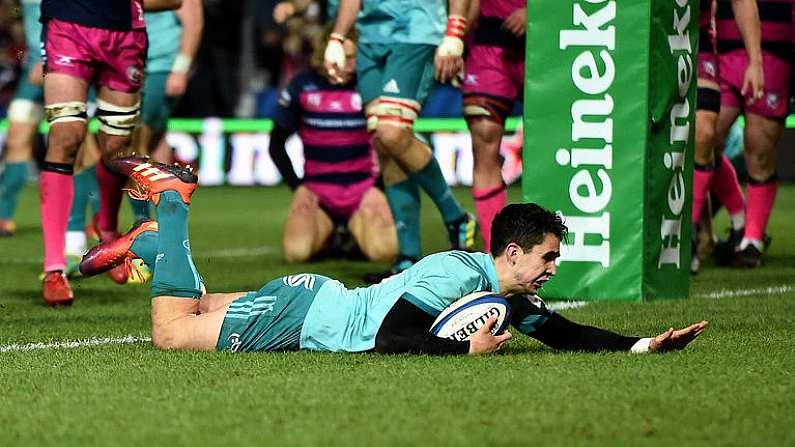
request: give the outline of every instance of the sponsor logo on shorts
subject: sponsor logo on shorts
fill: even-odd
[[[129,66],[127,69],[127,76],[130,81],[134,84],[141,84],[143,80],[143,73],[140,67],[136,66]]]
[[[388,93],[399,94],[400,90],[397,83],[395,79],[392,79],[387,82],[383,88],[383,91]]]
[[[242,344],[240,340],[240,334],[236,333],[232,333],[228,338],[229,343],[230,341],[229,351],[232,352],[237,352]]]
[[[313,290],[315,282],[315,276],[310,274],[298,274],[296,275],[291,275],[283,277],[282,281],[286,285],[290,287],[298,287],[302,286],[308,290]]]
[[[464,84],[469,85],[477,85],[479,84],[478,77],[477,75],[473,74],[467,74],[465,77]]]
[[[713,77],[715,77],[717,73],[717,70],[715,65],[713,61],[708,61],[703,63],[703,67],[705,72],[709,75]]]
[[[779,97],[776,93],[770,92],[766,95],[766,104],[768,108],[772,109],[776,109],[779,103]]]
[[[55,63],[56,65],[67,66],[73,66],[74,64],[74,57],[63,55],[56,55],[55,59]]]

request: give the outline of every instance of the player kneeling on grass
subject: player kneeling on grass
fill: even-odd
[[[706,320],[676,331],[671,328],[654,338],[630,337],[575,323],[547,309],[535,294],[555,273],[560,241],[567,231],[560,217],[534,204],[507,205],[495,218],[492,229],[492,254],[451,251],[430,255],[403,272],[368,288],[348,289],[338,281],[316,274],[299,274],[273,279],[257,291],[214,294],[207,294],[192,259],[188,235],[188,217],[190,198],[197,185],[197,177],[187,169],[150,162],[142,158],[129,157],[112,160],[113,168],[131,176],[138,188],[136,197],[153,201],[157,209],[157,221],[143,221],[118,240],[97,246],[85,255],[80,267],[84,275],[97,274],[138,256],[155,272],[152,283],[152,341],[158,348],[233,351],[315,350],[313,351],[450,354],[476,354],[496,352],[512,336],[508,331],[496,336],[490,333],[496,319],[491,319],[466,342],[433,336],[429,331],[435,319],[443,310],[462,297],[481,290],[505,295],[511,307],[511,323],[515,329],[559,350],[656,352],[681,349],[703,332],[708,324]]]
[[[362,107],[362,101],[355,88],[355,71],[356,43],[350,40],[344,42],[346,64],[338,74],[340,83],[332,83],[323,66],[323,53],[330,29],[318,36],[311,61],[312,69],[296,76],[280,95],[275,113],[269,153],[285,181],[295,193],[285,225],[283,245],[285,259],[292,262],[305,262],[327,248],[330,255],[347,255],[350,237],[366,258],[373,261],[393,261],[398,252],[398,243],[394,220],[384,193],[375,186],[377,171],[375,156]],[[301,138],[305,162],[303,180],[297,177],[285,147],[288,137],[296,130]]]

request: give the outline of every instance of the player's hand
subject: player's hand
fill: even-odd
[[[517,37],[520,37],[524,35],[526,31],[526,6],[525,8],[521,8],[515,11],[507,18],[503,21],[502,28],[507,30]]]
[[[761,62],[751,62],[748,66],[744,74],[743,82],[742,86],[741,93],[747,100],[747,104],[750,105],[761,99],[764,94],[764,76],[762,64]]]
[[[188,79],[187,73],[171,72],[167,78],[166,83],[165,89],[165,93],[167,97],[178,97],[184,95],[187,87]]]
[[[273,18],[276,24],[282,24],[295,14],[295,7],[291,1],[283,1],[276,4],[273,11]]]
[[[342,77],[342,70],[346,63],[346,59],[344,47],[344,37],[337,33],[332,33],[327,44],[324,54],[324,66],[332,83],[340,84],[344,81]]]
[[[688,344],[701,334],[705,330],[709,323],[708,321],[704,320],[687,327],[683,329],[677,330],[670,328],[668,330],[652,339],[649,345],[649,352],[663,352],[683,349]]]
[[[28,75],[27,81],[32,85],[37,86],[43,85],[43,62],[38,62],[32,66]]]
[[[442,42],[437,48],[434,61],[435,69],[434,77],[441,83],[445,83],[452,80],[463,72],[463,53],[464,45],[463,40],[455,37],[445,36]]]
[[[506,330],[503,334],[495,336],[491,334],[491,330],[495,325],[497,321],[497,317],[491,317],[485,324],[474,333],[470,339],[470,348],[469,355],[487,354],[495,352],[501,348],[503,344],[512,338],[512,334]]]

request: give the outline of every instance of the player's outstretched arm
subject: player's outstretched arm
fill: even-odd
[[[644,338],[624,336],[604,329],[578,324],[567,319],[558,314],[551,314],[548,320],[528,335],[553,348],[561,350],[594,352],[605,351],[629,351],[638,353],[647,352],[662,352],[682,349],[689,343],[702,333],[708,324],[706,320],[680,330],[670,329],[654,338]]]

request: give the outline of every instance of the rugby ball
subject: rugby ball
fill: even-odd
[[[509,304],[505,298],[493,292],[476,292],[463,297],[444,310],[437,318],[431,327],[430,332],[436,336],[458,341],[466,341],[493,316],[497,317],[497,322],[492,330],[492,334],[497,335],[503,333],[510,323],[510,316],[511,310]]]

